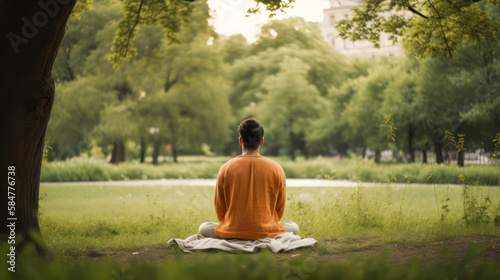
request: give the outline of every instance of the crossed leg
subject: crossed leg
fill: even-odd
[[[221,238],[216,235],[214,230],[215,228],[219,223],[211,222],[205,222],[200,225],[199,229],[200,235],[201,235],[205,237],[216,238]],[[285,229],[298,235],[299,229],[298,225],[294,222],[282,222],[284,223],[280,223]]]

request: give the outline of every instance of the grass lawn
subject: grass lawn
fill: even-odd
[[[300,236],[320,239],[316,251],[327,254],[336,253],[346,248],[369,244],[381,244],[389,242],[405,242],[409,240],[428,240],[468,235],[500,235],[500,225],[495,225],[494,217],[500,215],[500,188],[488,187],[473,187],[470,194],[478,200],[474,214],[479,217],[476,224],[467,225],[462,218],[464,214],[461,188],[437,187],[437,203],[433,187],[404,187],[398,188],[383,186],[367,188],[288,188],[286,211],[282,221],[294,221],[300,226]],[[98,250],[113,249],[135,250],[144,247],[163,246],[169,238],[184,238],[197,233],[199,225],[206,221],[217,221],[213,206],[214,187],[178,187],[60,186],[41,186],[40,224],[43,236],[48,246],[55,252],[78,255]],[[492,203],[481,216],[480,205],[487,195]],[[450,210],[442,222],[441,214]],[[481,218],[489,223],[481,223]]]
[[[270,157],[282,166],[288,178],[304,178],[325,179],[325,175],[333,175],[337,179],[368,182],[382,182],[386,179],[393,177],[397,182],[402,183],[406,182],[405,176],[409,176],[412,183],[462,184],[458,176],[465,171],[456,165],[436,165],[416,163],[412,164],[404,163],[387,163],[377,164],[372,160],[349,158],[338,159],[326,158],[312,158],[307,160],[300,156],[295,162],[286,157]],[[64,162],[47,162],[41,172],[41,182],[84,181],[95,181],[153,179],[173,179],[216,178],[219,168],[232,157],[183,156],[179,158],[179,163],[163,162],[156,166],[149,163],[140,163],[136,161],[121,163],[117,165],[86,159]],[[500,185],[500,167],[496,165],[468,165],[465,169],[470,184],[487,185]]]
[[[1,266],[0,279],[118,279],[228,279],[469,279],[498,279],[500,270],[496,264],[500,261],[500,226],[498,220],[500,213],[500,188],[488,187],[471,187],[467,189],[469,198],[463,203],[463,188],[404,187],[398,188],[385,186],[365,188],[287,188],[287,204],[283,221],[293,220],[299,224],[301,237],[313,237],[320,242],[314,247],[287,253],[273,254],[265,250],[257,254],[232,254],[221,252],[199,252],[185,255],[166,243],[170,238],[184,238],[197,233],[198,227],[203,221],[216,221],[213,205],[213,187],[186,187],[60,186],[42,185],[41,190],[40,225],[44,240],[54,255],[53,260],[39,260],[26,253],[18,256],[19,274],[6,274],[5,261]],[[469,219],[468,225],[463,219],[465,204]]]

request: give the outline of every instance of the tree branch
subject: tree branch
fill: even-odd
[[[441,15],[435,7],[430,0],[427,0],[427,1],[431,6],[438,16],[437,20],[438,19],[441,19],[442,17]]]
[[[406,6],[408,10],[417,15],[418,15],[423,18],[428,19],[428,17],[424,15],[412,7],[407,1],[404,0],[402,1],[405,6]]]
[[[141,10],[144,3],[144,0],[141,0],[137,13],[136,20],[130,31],[127,39],[127,43],[125,49],[124,57],[126,57],[128,50],[130,42],[131,37],[133,32],[138,24],[140,19]]]

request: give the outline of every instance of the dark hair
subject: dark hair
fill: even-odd
[[[258,149],[260,142],[264,135],[264,129],[257,120],[253,119],[252,117],[241,122],[238,128],[239,135],[240,135],[243,141],[245,148],[250,149]]]

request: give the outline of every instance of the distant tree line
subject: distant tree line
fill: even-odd
[[[161,154],[168,154],[176,161],[178,153],[208,153],[231,154],[238,151],[236,126],[243,118],[254,117],[265,126],[266,144],[263,151],[268,155],[288,154],[293,160],[298,153],[304,156],[342,154],[354,149],[375,151],[375,159],[380,160],[380,151],[388,149],[406,154],[409,161],[416,161],[415,152],[420,151],[424,162],[428,152],[436,153],[436,162],[443,162],[446,129],[456,135],[465,133],[466,149],[482,148],[493,152],[495,134],[500,131],[499,47],[497,41],[463,42],[453,52],[453,58],[433,57],[417,60],[409,47],[406,57],[355,58],[342,56],[325,43],[316,24],[297,18],[273,21],[263,26],[257,42],[249,45],[242,35],[227,37],[218,35],[208,23],[209,11],[207,3],[195,2],[191,20],[182,26],[177,36],[178,44],[166,44],[159,25],[140,26],[134,44],[137,54],[115,69],[108,58],[121,14],[121,2],[95,1],[93,9],[82,12],[79,18],[71,18],[53,70],[58,86],[58,94],[46,135],[53,150],[48,159],[63,159],[82,155],[108,157],[115,163],[134,158],[144,161],[148,155],[156,165]],[[398,129],[394,141],[388,139],[386,131],[380,127],[386,113]],[[483,5],[484,10],[495,20],[500,16],[498,6]]]

